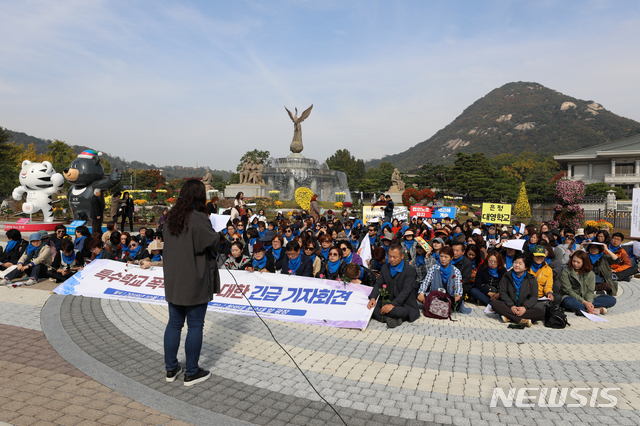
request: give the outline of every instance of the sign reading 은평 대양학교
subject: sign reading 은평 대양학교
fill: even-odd
[[[366,309],[372,287],[336,281],[294,276],[277,273],[258,273],[224,269],[219,271],[220,279],[220,293],[216,294],[208,306],[208,310],[223,313],[251,316],[256,316],[251,304],[263,318],[342,328],[366,328],[373,310]],[[163,268],[157,267],[142,270],[139,266],[107,260],[95,260],[58,287],[54,291],[59,294],[112,299],[143,303],[166,304],[165,298]]]
[[[492,223],[505,224],[509,225],[511,220],[511,214],[512,206],[509,204],[487,203],[483,203],[482,210],[482,222],[487,223]]]

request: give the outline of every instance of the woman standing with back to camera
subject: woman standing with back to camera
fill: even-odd
[[[186,361],[184,385],[189,386],[206,380],[211,376],[210,372],[199,367],[198,363],[202,345],[204,321],[208,303],[219,290],[220,282],[216,261],[213,254],[219,245],[219,234],[213,228],[206,214],[206,196],[204,184],[197,180],[188,180],[182,187],[178,200],[167,216],[163,251],[165,295],[169,311],[169,318],[164,337],[164,346],[166,374],[166,382],[173,382],[183,370],[177,359],[181,332],[186,318],[188,329],[185,345]]]

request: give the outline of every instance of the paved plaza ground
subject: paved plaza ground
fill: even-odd
[[[393,330],[373,321],[365,332],[266,320],[278,339],[293,356],[320,393],[334,406],[348,425],[491,424],[558,425],[579,424],[640,425],[640,309],[640,280],[624,283],[617,304],[605,318],[611,321],[597,323],[569,315],[570,328],[555,331],[538,324],[527,330],[512,330],[474,305],[472,315],[458,317],[456,322],[422,318]],[[46,281],[29,288],[0,288],[0,420],[15,425],[163,424],[234,425],[338,425],[343,423],[320,399],[281,349],[273,342],[263,324],[256,318],[208,312],[201,365],[212,370],[213,378],[192,387],[183,386],[182,378],[171,384],[164,380],[162,337],[168,314],[163,306],[50,294],[56,284]],[[508,388],[619,388],[616,408],[579,407],[504,407],[502,403],[491,409],[490,402],[495,387]]]

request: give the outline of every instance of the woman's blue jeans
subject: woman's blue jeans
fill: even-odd
[[[207,303],[191,306],[181,306],[168,303],[169,315],[169,320],[165,330],[164,339],[164,353],[166,370],[169,371],[173,370],[179,366],[177,355],[180,344],[181,331],[184,325],[186,319],[188,330],[185,343],[186,361],[186,375],[193,375],[197,373],[199,368],[199,358],[202,346],[203,336],[203,328],[207,307]]]
[[[594,299],[593,304],[594,308],[610,308],[616,304],[616,299],[614,296],[606,295],[599,295]],[[563,307],[575,311],[585,310],[584,304],[571,296],[567,296],[562,300],[561,305]]]

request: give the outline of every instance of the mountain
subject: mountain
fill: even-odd
[[[596,102],[576,99],[536,83],[526,82],[512,82],[492,91],[465,109],[461,115],[430,138],[403,152],[367,162],[367,168],[379,165],[382,161],[390,162],[401,170],[408,171],[427,163],[436,164],[453,163],[457,152],[473,153],[482,152],[489,156],[509,153],[517,155],[526,150],[531,152],[559,154],[623,138],[640,132],[640,123],[614,114]]]
[[[137,161],[127,161],[117,156],[113,156],[102,151],[103,155],[102,158],[106,159],[111,165],[113,169],[125,170],[130,169],[137,169],[141,170],[154,169],[162,169],[164,176],[169,180],[193,177],[202,177],[206,174],[207,168],[203,167],[199,167],[167,166],[162,167]],[[21,132],[11,131],[11,136],[10,141],[26,147],[33,142],[36,153],[41,154],[47,152],[47,146],[54,141],[41,139]],[[230,179],[232,172],[220,170],[211,170],[212,174],[220,175],[225,180]],[[96,149],[91,147],[72,145],[74,152],[78,154],[87,149]]]

